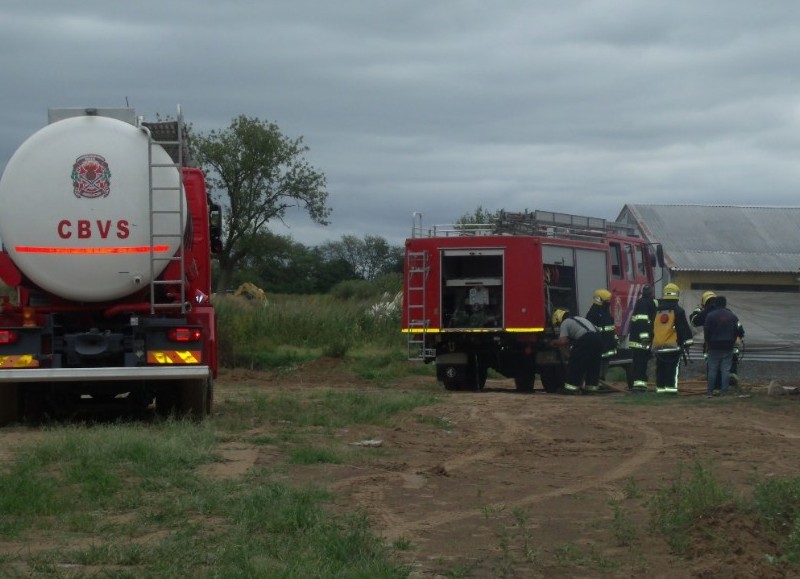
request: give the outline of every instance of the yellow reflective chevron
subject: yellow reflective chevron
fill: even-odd
[[[39,361],[31,354],[24,354],[20,355],[16,355],[0,356],[0,368],[32,368],[39,367]]]
[[[196,364],[200,363],[202,356],[200,351],[147,351],[147,362],[150,364],[160,364],[164,365],[175,364]]]

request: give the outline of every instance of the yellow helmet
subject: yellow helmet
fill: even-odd
[[[708,301],[712,299],[716,298],[716,294],[712,291],[707,291],[702,294],[701,301],[701,307],[705,307]]]
[[[552,313],[551,320],[553,326],[555,327],[559,326],[562,322],[564,318],[568,316],[569,312],[567,309],[559,308]]]
[[[606,289],[598,289],[594,292],[592,300],[594,304],[601,305],[604,303],[609,303],[611,298],[611,292]]]
[[[662,298],[666,300],[678,300],[680,297],[680,287],[673,283],[669,283],[664,286],[663,291]]]

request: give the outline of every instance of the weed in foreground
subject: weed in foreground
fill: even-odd
[[[687,467],[684,463],[679,466],[677,478],[670,484],[656,492],[649,505],[652,527],[664,534],[672,548],[679,553],[683,553],[686,549],[689,540],[686,532],[694,521],[732,500],[732,496],[728,490],[716,480],[712,464],[698,461]]]
[[[634,545],[637,539],[637,533],[635,525],[629,515],[617,501],[611,501],[611,507],[613,512],[612,527],[616,541],[619,546],[630,546]]]

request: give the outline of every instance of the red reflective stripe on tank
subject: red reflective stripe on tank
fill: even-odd
[[[146,253],[150,253],[150,246],[118,247],[75,248],[53,247],[19,246],[15,246],[15,251],[19,253],[58,254],[117,254]],[[170,249],[168,245],[158,245],[153,247],[153,252],[160,253],[166,252]]]

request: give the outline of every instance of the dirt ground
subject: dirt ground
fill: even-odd
[[[259,427],[218,448],[222,461],[207,466],[204,475],[236,479],[256,467],[274,467],[274,478],[297,485],[311,484],[328,488],[335,498],[332,507],[340,512],[366,512],[376,532],[398,549],[417,577],[788,577],[797,571],[769,562],[776,549],[750,518],[727,509],[714,515],[713,524],[691,536],[687,555],[673,555],[664,537],[650,530],[648,500],[677,476],[679,466],[712,461],[717,478],[738,494],[749,494],[754,479],[797,477],[800,460],[800,396],[767,397],[765,384],[744,384],[750,396],[705,399],[700,381],[684,383],[680,395],[667,403],[631,404],[621,382],[604,394],[578,397],[544,393],[537,381],[535,394],[517,394],[511,380],[490,379],[483,393],[438,391],[442,403],[405,413],[388,428],[357,426],[338,431],[333,441],[350,460],[336,465],[289,466],[281,446],[250,443],[271,427]],[[217,412],[223,412],[227,400],[260,390],[382,390],[328,361],[289,375],[240,371],[222,373],[216,384]],[[16,427],[0,430],[0,461],[9,443],[42,435],[40,430]],[[430,391],[432,378],[410,377],[390,386],[397,389]]]
[[[795,571],[769,561],[777,550],[749,518],[730,512],[716,513],[711,525],[692,534],[687,555],[675,556],[662,536],[649,530],[648,498],[677,478],[680,465],[712,464],[716,478],[737,494],[749,496],[754,479],[797,477],[800,452],[800,396],[767,397],[767,384],[742,384],[747,395],[707,399],[701,382],[685,382],[678,397],[666,404],[625,404],[628,394],[621,383],[605,394],[578,397],[543,393],[538,383],[534,394],[517,394],[510,380],[489,380],[483,393],[441,391],[442,403],[405,414],[392,428],[358,427],[338,432],[338,443],[358,449],[352,464],[292,467],[277,476],[295,484],[321,484],[335,492],[337,509],[368,512],[376,531],[390,543],[403,548],[404,559],[413,565],[413,577],[778,577],[791,576]],[[375,388],[325,364],[302,372],[303,380],[247,373],[226,375],[221,381],[220,398],[233,394],[240,385],[279,389]],[[238,474],[252,465],[281,463],[279,449],[233,444],[227,449],[229,462],[217,467]],[[414,377],[392,386],[412,390],[431,384],[431,378]]]

